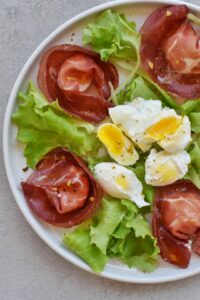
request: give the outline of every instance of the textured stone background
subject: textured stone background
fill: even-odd
[[[7,182],[3,164],[3,159],[1,150],[0,185],[1,200],[0,205],[0,300],[41,300],[45,299],[52,300],[58,299],[75,300],[125,299],[157,299],[161,300],[174,299],[178,300],[187,299],[195,300],[200,299],[200,275],[184,280],[172,283],[152,285],[139,285],[116,282],[97,277],[82,270],[65,261],[49,248],[35,233],[22,216],[14,200]],[[30,55],[40,42],[56,28],[71,17],[91,7],[106,2],[105,0],[0,0],[0,91],[1,95],[0,116],[0,121],[2,125],[7,101],[9,94],[19,72]],[[191,0],[190,2],[200,5],[200,0]],[[2,141],[0,147],[2,148]]]

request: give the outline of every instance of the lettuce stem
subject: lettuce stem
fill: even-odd
[[[200,26],[200,18],[190,13],[187,15],[187,17],[188,19],[196,24]]]

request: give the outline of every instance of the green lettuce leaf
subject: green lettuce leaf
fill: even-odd
[[[190,112],[188,115],[189,118],[191,123],[191,127],[192,131],[196,133],[200,133],[200,112]]]
[[[109,251],[111,256],[113,255],[118,257],[120,259],[130,267],[134,267],[142,271],[146,272],[150,272],[154,271],[157,266],[157,256],[159,252],[159,249],[156,243],[156,239],[152,235],[151,230],[148,223],[142,214],[138,213],[138,209],[135,209],[132,205],[133,203],[127,200],[122,200],[123,205],[124,205],[128,208],[130,208],[125,217],[116,230],[112,236],[116,239],[112,239]]]
[[[151,233],[149,225],[141,214],[138,214],[131,220],[126,223],[126,227],[128,228],[132,228],[134,230],[135,234],[136,237],[140,237],[145,238],[147,236],[151,235]]]
[[[190,155],[191,160],[191,164],[195,167],[196,170],[200,172],[200,137],[194,141],[192,145],[192,148],[189,153]]]
[[[184,114],[187,114],[193,111],[194,112],[199,112],[200,110],[200,99],[190,99],[192,100],[187,100],[186,102],[181,105],[182,110]]]
[[[188,172],[184,178],[189,180],[200,189],[200,99],[191,99],[182,104],[181,107],[183,115],[187,114],[190,120],[191,124],[191,128],[193,133],[192,137],[192,141],[189,146],[187,150],[190,155],[191,161],[191,162],[189,166]]]
[[[188,115],[189,118],[191,123],[191,128],[194,133],[200,133],[200,99],[191,99],[193,100],[188,100],[184,103],[181,106],[182,114],[187,115]]]
[[[192,142],[187,150],[190,155],[191,161],[190,165],[189,166],[188,172],[184,178],[189,180],[192,181],[200,190],[200,136],[199,134],[195,134],[194,133]]]
[[[60,146],[65,147],[73,151],[78,155],[82,156],[85,160],[96,158],[98,150],[102,147],[96,136],[96,129],[93,125],[70,116],[60,108],[57,102],[51,102],[50,104],[34,85],[31,82],[26,93],[19,93],[18,97],[19,103],[16,111],[12,116],[12,120],[18,127],[18,132],[17,137],[25,146],[24,154],[27,160],[27,165],[32,168],[35,168],[36,164],[43,158],[46,153],[55,148]]]
[[[126,207],[126,220],[129,220],[129,215],[132,219],[132,215],[133,216],[139,212],[139,210],[135,203],[131,201],[126,199],[122,199],[121,202],[122,205]]]
[[[143,188],[143,192],[145,200],[145,201],[150,203],[152,205],[141,208],[140,207],[140,212],[145,213],[143,214],[151,212],[153,202],[155,193],[155,187],[152,186],[147,184],[145,180],[145,161],[149,154],[148,152],[146,153],[141,153],[140,156],[140,160],[136,162],[134,166],[128,167],[128,168],[134,172],[138,179],[142,184]]]
[[[103,61],[107,61],[109,58],[116,59],[133,60],[137,62],[137,65],[139,65],[139,56],[140,38],[140,34],[136,30],[136,23],[128,21],[124,15],[110,10],[110,8],[102,13],[99,17],[95,18],[95,22],[92,23],[86,26],[83,33],[83,44],[89,44],[98,52],[99,52]]]
[[[155,245],[155,241],[151,236],[147,236],[144,238],[140,237],[136,237],[133,230],[132,232],[128,234],[128,235],[124,241],[121,253],[121,257],[124,262],[130,267],[135,267],[145,272],[150,272],[154,271],[158,264],[157,261],[157,256],[159,252],[159,248]],[[146,264],[147,260],[149,262]]]
[[[145,161],[141,161],[137,163],[136,164],[132,169],[137,177],[139,179],[143,186],[143,192],[145,197],[145,201],[149,202],[152,206],[153,202],[155,193],[155,188],[152,186],[147,184],[145,180]],[[146,206],[148,207],[144,207],[145,209],[149,209],[150,207]]]
[[[196,170],[192,165],[192,163],[189,167],[188,171],[184,178],[190,180],[196,187],[200,189],[200,173],[197,171]]]
[[[176,109],[176,110],[181,108],[180,107],[170,95],[158,85],[153,81],[150,78],[147,74],[140,70],[139,71],[137,76],[132,78],[131,80],[129,79],[124,89],[119,92],[116,97],[117,97],[117,103],[120,104],[134,100],[136,97],[140,97],[147,100],[161,100],[164,106],[167,106]]]
[[[134,267],[145,272],[151,272],[157,267],[157,257],[159,250],[156,244],[156,240],[152,234],[148,223],[134,203],[128,200],[124,199],[121,200],[110,197],[104,197],[102,204],[99,210],[93,218],[92,221],[87,224],[87,228],[82,229],[83,225],[74,230],[76,231],[66,233],[64,239],[64,244],[70,249],[74,251],[84,260],[89,264],[94,271],[99,272],[108,259],[112,257],[116,257],[121,260],[130,267]],[[95,262],[100,265],[96,266]],[[99,258],[100,262],[96,262]]]
[[[91,235],[91,244],[95,244],[101,251],[104,255],[106,255],[108,243],[112,234],[119,224],[125,214],[125,209],[121,204],[120,206],[120,201],[116,201],[116,200],[110,197],[106,199],[103,199],[102,204],[102,208],[98,213],[97,217],[98,219],[98,223],[94,225],[96,226],[91,226],[90,237]]]
[[[131,228],[129,228],[127,227],[125,222],[123,221],[124,222],[120,222],[119,226],[116,229],[112,234],[112,237],[116,239],[124,240],[127,235],[131,232]],[[112,245],[112,246],[114,250],[114,245],[115,245],[117,241],[113,241],[115,240],[113,238]]]
[[[144,254],[145,255],[136,256],[138,255],[127,257],[129,258],[124,258],[123,261],[130,267],[128,268],[134,267],[143,272],[152,272],[157,268],[158,264],[157,260],[154,258]]]
[[[122,104],[125,102],[130,102],[134,99],[138,97],[142,97],[142,98],[147,100],[152,99],[156,99],[159,97],[158,96],[148,84],[145,80],[145,79],[140,76],[138,76],[131,81],[131,82],[126,85],[125,89],[121,90],[119,94],[117,96],[117,100],[118,104]]]
[[[94,272],[101,272],[104,268],[104,267],[108,260],[108,257],[101,252],[95,245],[91,245],[90,231],[87,229],[80,227],[74,231],[69,234],[65,234],[63,240],[64,245],[74,252],[90,265],[90,266]]]

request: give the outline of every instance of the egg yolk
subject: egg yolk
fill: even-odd
[[[118,176],[117,176],[115,180],[116,184],[120,186],[123,190],[127,190],[128,188],[128,183],[127,179],[125,175],[120,175]]]
[[[112,124],[105,124],[101,126],[100,126],[97,132],[97,135],[100,140],[107,148],[110,152],[111,153],[115,155],[119,155],[122,154],[123,149],[125,145],[125,137],[118,127],[116,125]]]
[[[152,138],[157,141],[161,140],[167,136],[175,133],[180,125],[181,125],[181,117],[180,119],[173,117],[169,117],[164,119],[163,119],[158,122],[147,129],[146,134]]]
[[[161,182],[166,183],[173,181],[176,181],[178,174],[179,176],[178,171],[174,163],[170,161],[169,160],[166,164],[158,165],[156,169],[156,173],[161,176]]]

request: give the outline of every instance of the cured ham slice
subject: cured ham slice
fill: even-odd
[[[178,103],[183,102],[188,99],[195,99],[200,97],[200,79],[199,64],[200,60],[199,41],[199,37],[187,20],[187,16],[189,9],[184,5],[177,5],[157,9],[148,17],[141,29],[141,46],[140,50],[142,65],[152,79],[158,83],[162,87],[174,95]]]
[[[200,195],[196,199],[194,194],[190,195],[173,199],[173,198],[164,199],[161,205],[161,212],[164,226],[175,236],[181,239],[188,239],[191,235],[195,234],[198,228],[200,228]]]
[[[167,39],[163,47],[164,54],[172,69],[177,72],[181,74],[200,74],[200,36],[198,36],[189,22],[190,21],[185,21],[178,29],[176,32]]]
[[[165,229],[163,225],[159,214],[159,210],[157,211],[157,208],[159,208],[158,203],[156,209],[154,209],[153,220],[153,233],[156,238],[157,238],[157,242],[160,249],[160,254],[163,259],[164,260],[169,263],[176,265],[182,268],[187,268],[189,264],[191,256],[191,253],[189,245],[187,241],[183,241],[178,239],[171,234],[170,232]]]
[[[87,168],[84,162],[73,153],[61,148],[57,148],[46,155],[42,161],[37,166],[36,170],[30,175],[26,181],[21,183],[22,188],[26,199],[32,211],[41,219],[55,226],[64,227],[70,227],[79,224],[91,216],[98,207],[101,201],[102,195],[102,191],[100,187],[96,182],[94,178]]]
[[[194,237],[200,228],[200,190],[195,187],[190,181],[182,180],[168,186],[157,188],[153,216],[153,230],[154,234],[157,238],[161,254],[164,260],[181,267],[187,267],[189,263],[191,254],[190,248],[189,239],[194,238],[195,240],[193,248],[196,253],[200,254],[200,236]]]
[[[65,44],[63,45],[55,46],[50,49],[48,49],[41,59],[38,74],[38,85],[39,87],[50,102],[57,99],[61,107],[69,113],[89,122],[98,123],[102,121],[108,114],[108,108],[112,106],[108,99],[110,95],[109,81],[116,88],[118,84],[118,74],[116,68],[110,63],[102,62],[99,55],[91,50],[80,46]]]

